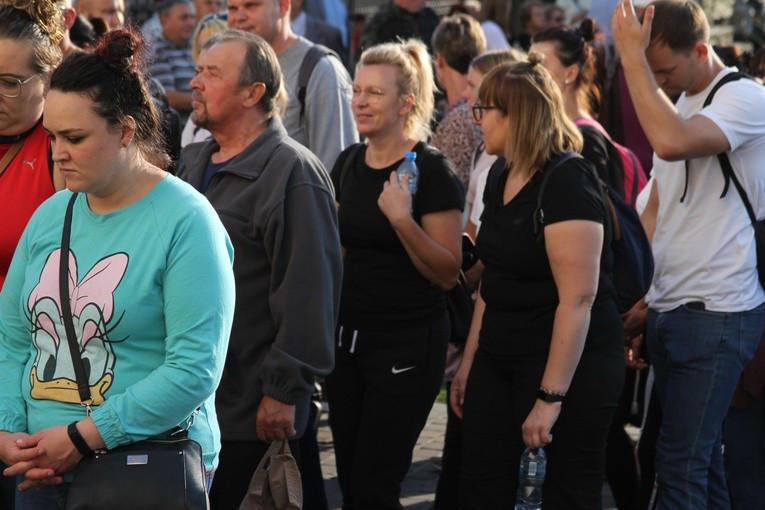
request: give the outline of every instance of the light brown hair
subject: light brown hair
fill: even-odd
[[[509,116],[509,127],[505,147],[505,155],[508,167],[522,175],[529,176],[543,167],[545,163],[557,154],[568,151],[579,152],[583,143],[581,133],[565,113],[560,90],[548,72],[541,63],[543,58],[540,54],[532,52],[526,61],[500,65],[489,72],[482,82],[478,95],[481,104],[495,106],[505,115]]]

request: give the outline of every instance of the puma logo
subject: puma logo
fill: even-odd
[[[34,167],[37,158],[36,158],[32,160],[24,160],[21,162],[25,165],[29,165],[32,170],[34,170],[35,166]]]
[[[391,374],[396,375],[413,369],[417,367],[411,366],[398,369],[394,365],[391,369]]]

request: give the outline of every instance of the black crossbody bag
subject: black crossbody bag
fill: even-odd
[[[205,469],[200,445],[187,437],[188,430],[179,427],[162,438],[144,440],[110,450],[97,450],[83,458],[76,467],[73,481],[69,489],[66,510],[151,510],[209,510],[209,502],[206,489]],[[80,399],[89,414],[92,398],[73,323],[69,293],[68,263],[69,257],[69,246],[73,209],[77,193],[69,201],[65,217],[60,254],[59,283],[60,299],[67,340],[71,355]],[[189,428],[196,411],[187,422]]]

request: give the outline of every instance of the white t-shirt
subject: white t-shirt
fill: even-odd
[[[654,154],[653,171],[659,194],[659,207],[653,247],[656,268],[649,296],[651,307],[659,311],[669,311],[686,302],[703,300],[708,310],[724,312],[741,311],[753,308],[765,301],[765,293],[758,282],[753,228],[741,198],[732,182],[724,198],[719,198],[724,188],[724,178],[716,156],[690,160],[687,193],[681,204],[686,178],[685,161],[663,161]],[[736,175],[746,191],[758,219],[765,218],[765,88],[752,80],[744,79],[726,84],[718,90],[711,105],[700,111],[708,94],[720,78],[736,68],[728,68],[719,74],[705,90],[692,96],[682,95],[677,103],[678,112],[687,119],[698,113],[713,121],[725,134],[731,147],[729,158]]]
[[[465,210],[469,210],[469,218],[476,226],[476,234],[480,228],[481,223],[480,218],[484,208],[483,196],[490,168],[498,158],[497,156],[488,154],[483,150],[471,171],[467,199],[468,205]]]

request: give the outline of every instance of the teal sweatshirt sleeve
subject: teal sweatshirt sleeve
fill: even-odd
[[[166,327],[166,353],[164,363],[146,377],[129,387],[125,392],[112,396],[92,412],[93,419],[108,448],[159,434],[184,421],[190,413],[213,395],[222,374],[234,310],[233,247],[214,210],[206,203],[186,214],[167,241],[167,263],[161,283],[164,300],[164,311]],[[167,212],[156,210],[158,218]]]

